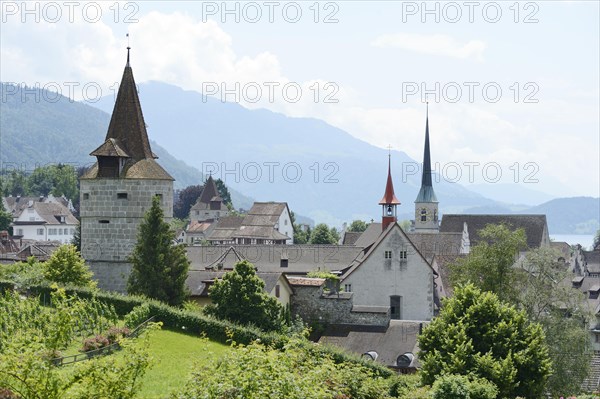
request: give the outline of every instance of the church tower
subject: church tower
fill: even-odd
[[[438,201],[432,185],[432,176],[430,150],[429,137],[428,114],[428,106],[427,108],[425,138],[424,155],[422,168],[422,182],[421,187],[415,202],[415,232],[426,233],[436,233],[439,231],[438,212]]]
[[[129,48],[128,46],[127,61],[104,143],[90,154],[98,160],[80,179],[81,252],[92,270],[100,288],[125,292],[127,280],[131,270],[128,258],[136,244],[138,228],[142,221],[145,213],[151,206],[153,196],[159,196],[166,220],[172,219],[173,209],[173,179],[155,160],[157,156],[152,153],[129,59]]]
[[[385,192],[383,197],[379,203],[379,205],[382,205],[382,230],[385,231],[389,224],[397,222],[397,206],[401,203],[395,196],[391,174],[391,153],[388,159],[388,174]]]

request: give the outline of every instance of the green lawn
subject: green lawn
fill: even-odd
[[[232,350],[229,346],[188,335],[165,330],[151,332],[150,356],[154,359],[153,366],[144,376],[142,390],[138,397],[143,398],[165,398],[174,390],[183,386],[187,380],[194,365],[203,365],[212,359],[218,358],[227,351]]]

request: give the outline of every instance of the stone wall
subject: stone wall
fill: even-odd
[[[168,180],[130,179],[81,179],[81,199],[80,203],[81,229],[81,254],[91,266],[100,287],[108,290],[125,291],[125,283],[132,267],[126,262],[136,243],[138,230],[145,213],[151,206],[153,197],[159,194],[162,198],[162,206],[166,221],[172,219],[173,199],[173,182]]]
[[[353,303],[353,293],[342,292],[338,294],[329,294],[323,292],[323,287],[307,286],[294,286],[294,294],[291,298],[291,311],[293,315],[300,315],[304,321],[308,323],[315,322],[326,324],[344,324],[385,326],[389,324],[390,316],[388,307],[377,308],[355,307]]]
[[[122,293],[126,293],[127,289],[127,280],[132,268],[131,264],[122,262],[104,262],[88,261],[91,270],[94,274],[93,279],[98,282],[98,287],[104,290],[121,292]]]

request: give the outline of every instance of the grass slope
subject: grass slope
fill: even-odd
[[[226,351],[235,350],[228,346],[197,337],[165,330],[151,332],[150,343],[150,356],[154,359],[152,368],[148,370],[143,379],[142,390],[137,397],[144,398],[165,398],[173,391],[182,387],[188,379],[192,368],[196,365],[203,365],[216,357],[221,357]]]

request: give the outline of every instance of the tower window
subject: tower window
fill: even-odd
[[[111,222],[108,220],[99,220],[98,222],[101,224],[107,224]]]
[[[126,199],[128,198],[128,194],[126,193],[117,193],[117,198],[120,199]]]
[[[89,193],[84,193],[83,195],[83,199],[86,200],[90,199],[89,198]]]
[[[421,212],[421,222],[423,222],[427,221],[427,211],[426,209],[422,209]]]
[[[388,205],[387,210],[387,214],[388,216],[392,216],[393,214],[393,209],[391,205]]]

